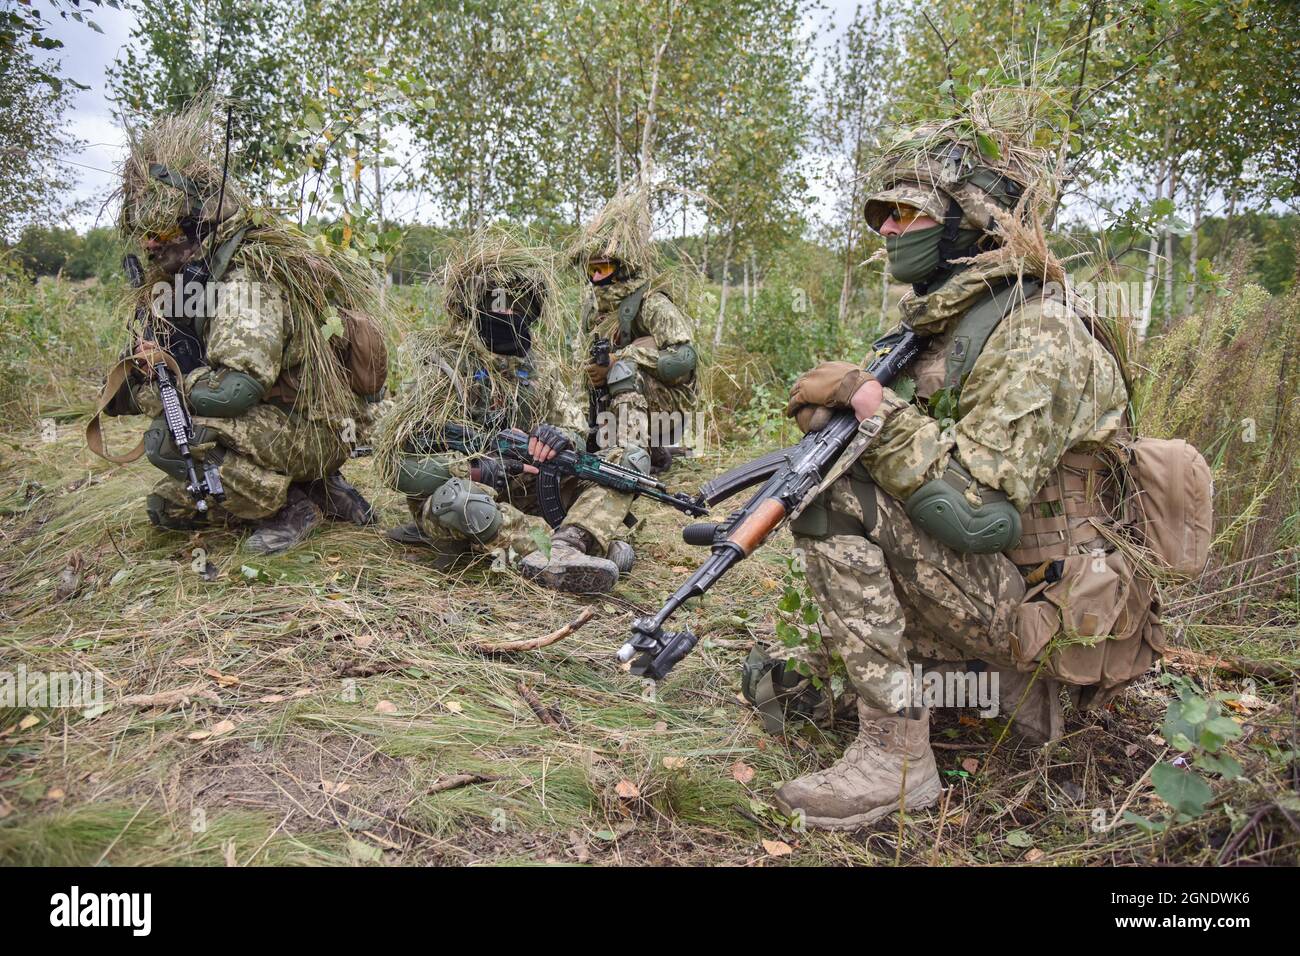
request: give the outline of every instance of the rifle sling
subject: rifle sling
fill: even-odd
[[[128,382],[137,361],[136,356],[126,356],[109,370],[96,410],[86,426],[85,438],[88,448],[99,457],[116,464],[127,464],[137,460],[144,454],[144,441],[143,436],[131,451],[118,455],[108,452],[104,442],[101,420],[104,411],[113,401],[119,389]],[[145,354],[154,361],[162,361],[176,376],[180,398],[184,403],[185,399],[181,386],[184,378],[176,361],[168,352],[154,348]]]

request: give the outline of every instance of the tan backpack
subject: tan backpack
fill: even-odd
[[[384,388],[388,372],[388,354],[383,332],[378,323],[370,316],[356,311],[340,309],[339,313],[344,327],[344,336],[331,338],[330,342],[339,360],[347,372],[349,384],[353,392],[360,397],[375,397]]]
[[[1197,576],[1206,565],[1213,536],[1213,489],[1211,469],[1197,449],[1182,439],[1138,438],[1122,446],[1127,459],[1127,470],[1132,486],[1126,500],[1126,519],[1141,541],[1170,572],[1185,577]]]

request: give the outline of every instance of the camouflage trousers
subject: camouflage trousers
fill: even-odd
[[[597,430],[597,443],[600,448],[622,447],[629,449],[638,448],[660,458],[655,449],[680,444],[689,438],[689,416],[696,402],[696,390],[694,382],[671,386],[661,382],[638,365],[635,388],[610,398],[607,411]],[[655,463],[666,467],[667,461],[664,455],[664,461]]]
[[[541,515],[535,475],[520,475],[511,480],[504,492],[498,493],[486,485],[474,481],[475,490],[494,498],[502,518],[499,530],[489,542],[480,542],[443,523],[432,514],[431,498],[408,498],[414,517],[423,534],[439,547],[454,549],[459,546],[479,553],[505,552],[512,561],[532,553],[550,536],[552,530]],[[582,528],[595,539],[599,554],[604,554],[612,541],[626,533],[625,519],[630,510],[632,496],[603,487],[567,479],[561,486],[562,497],[568,506],[564,524]],[[468,465],[462,459],[448,464],[453,475],[464,480],[470,480]],[[623,463],[623,448],[611,448],[601,456],[614,463]]]
[[[338,471],[348,459],[349,449],[332,423],[312,421],[288,413],[272,404],[257,404],[242,415],[234,418],[194,417],[195,443],[190,449],[199,468],[208,454],[221,449],[219,472],[226,494],[223,510],[239,518],[260,519],[275,514],[286,504],[290,483],[319,479]],[[182,481],[168,475],[152,489],[152,493],[190,512],[194,505]],[[178,454],[161,417],[154,420],[149,430],[161,430],[163,451],[169,457]]]
[[[1002,554],[960,554],[913,525],[900,502],[875,486],[860,465],[855,465],[810,506],[793,525],[796,546],[805,554],[807,580],[821,611],[824,638],[832,651],[841,657],[856,691],[869,706],[894,712],[913,698],[911,658],[942,660],[978,659],[1002,668],[1015,669],[1008,633],[1011,617],[1026,592],[1023,578],[1016,566]]]

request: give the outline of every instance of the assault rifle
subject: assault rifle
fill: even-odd
[[[587,452],[596,452],[598,445],[596,440],[599,424],[599,415],[608,409],[609,395],[607,385],[590,388],[588,407],[588,429]],[[611,364],[610,355],[612,344],[608,337],[595,336],[590,352],[591,364],[607,367]]]
[[[443,429],[442,447],[479,457],[477,463],[485,483],[499,487],[509,476],[520,474],[525,464],[538,467],[538,500],[544,518],[551,527],[557,527],[563,522],[567,509],[561,497],[561,483],[564,478],[576,478],[636,496],[642,496],[668,505],[686,514],[697,517],[708,514],[708,508],[698,496],[693,497],[681,492],[670,492],[663,483],[636,470],[607,461],[592,453],[570,450],[562,451],[545,463],[536,464],[528,450],[528,436],[519,431],[507,430],[493,434],[480,432],[462,425],[448,424]]]
[[[853,444],[855,456],[861,454],[878,433],[861,427],[853,411],[836,413],[822,430],[806,434],[799,444],[770,453],[727,472],[704,485],[696,499],[709,507],[761,482],[762,486],[745,505],[720,523],[694,523],[682,531],[687,544],[711,547],[712,554],[667,600],[655,615],[634,620],[630,638],[617,653],[619,662],[632,662],[631,673],[659,681],[696,646],[699,637],[687,627],[675,632],[664,629],[665,622],[689,599],[703,595],[730,569],[761,546],[786,521],[797,517],[820,492],[823,481],[842,454]],[[867,368],[881,385],[889,385],[920,351],[926,338],[905,326],[887,340],[888,350]]]
[[[187,476],[186,490],[194,500],[196,512],[205,513],[208,509],[208,496],[219,502],[224,499],[224,490],[216,462],[204,461],[203,476],[199,476],[189,446],[193,439],[193,427],[191,418],[181,399],[178,381],[165,361],[159,360],[152,363],[151,374],[159,395],[165,420],[173,441],[180,453],[185,464]],[[131,286],[138,289],[144,285],[144,273],[138,258],[131,253],[124,258],[123,267]],[[155,342],[152,324],[144,307],[137,307],[136,317],[143,330],[143,341]]]

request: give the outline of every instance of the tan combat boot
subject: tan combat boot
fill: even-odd
[[[936,803],[941,787],[929,738],[929,709],[917,720],[873,710],[859,700],[858,707],[860,726],[858,736],[847,748],[842,758],[828,769],[803,776],[780,787],[776,794],[776,803],[790,816],[802,811],[806,826],[827,829],[849,829],[868,825],[903,806],[907,809],[922,809]]]

